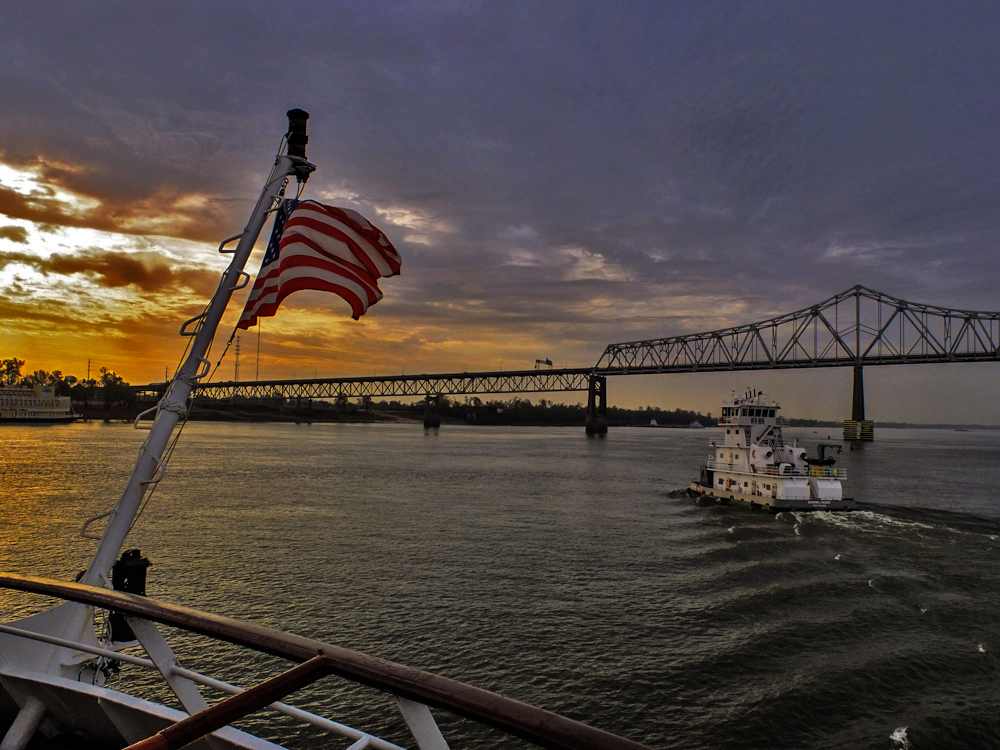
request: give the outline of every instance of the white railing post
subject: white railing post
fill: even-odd
[[[180,665],[174,653],[160,631],[156,624],[144,619],[126,616],[126,621],[145,651],[177,697],[188,714],[192,715],[208,708],[208,704],[193,681],[176,673]],[[210,735],[204,738],[213,750],[224,750],[224,745]]]
[[[449,746],[440,731],[429,709],[426,705],[401,697],[397,697],[398,707],[420,750],[449,750]]]

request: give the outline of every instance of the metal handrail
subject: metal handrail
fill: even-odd
[[[282,702],[275,702],[268,705],[269,709],[324,730],[355,740],[364,740],[375,750],[403,750],[400,746],[365,732]],[[151,670],[157,670],[156,666],[151,660],[75,641],[0,624],[0,633],[10,635],[91,654],[113,661],[118,661]],[[226,682],[212,678],[199,672],[174,665],[170,671],[173,674],[228,695],[234,695],[242,693],[244,689]]]
[[[325,657],[332,674],[432,707],[446,710],[458,715],[501,730],[550,750],[650,750],[646,746],[530,705],[447,678],[333,645],[243,621],[113,590],[37,577],[0,573],[0,587],[74,601],[142,618],[301,663],[320,655]]]
[[[721,462],[710,457],[706,464],[707,468],[715,470],[726,470],[766,476],[789,477],[810,477],[847,479],[847,470],[828,466],[811,466],[805,469],[786,465],[783,472],[780,465],[753,466],[747,463]]]

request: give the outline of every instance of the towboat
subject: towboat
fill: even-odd
[[[193,391],[210,376],[209,349],[233,292],[249,285],[249,275],[243,270],[268,215],[281,210],[285,189],[292,177],[298,180],[299,193],[315,167],[305,159],[307,112],[291,110],[288,129],[246,228],[220,245],[219,251],[233,257],[205,311],[181,326],[180,335],[192,337],[187,354],[158,405],[136,419],[135,428],[148,430],[131,475],[118,501],[105,512],[83,520],[81,534],[96,541],[96,549],[87,569],[73,582],[0,572],[0,588],[23,592],[64,602],[0,626],[0,746],[5,750],[52,747],[44,738],[61,738],[57,746],[162,750],[190,745],[205,750],[281,750],[271,740],[230,725],[264,708],[302,723],[304,735],[295,741],[312,745],[317,730],[333,737],[322,746],[362,750],[403,750],[401,745],[361,728],[287,704],[283,698],[319,680],[335,677],[373,688],[373,700],[392,699],[417,749],[447,750],[448,745],[430,709],[463,716],[543,747],[567,750],[643,750],[645,746],[536,707],[433,674],[331,644],[145,596],[147,560],[137,549],[124,549],[127,536],[164,473],[189,408]],[[182,666],[169,640],[179,631],[210,639],[222,655],[231,653],[233,645],[288,661],[289,668],[259,682],[255,674],[246,679],[254,685],[237,685]],[[123,663],[163,680],[127,683],[117,672]],[[254,661],[235,656],[230,667]],[[342,682],[331,689],[343,695]],[[173,707],[162,701],[172,693]]]
[[[738,502],[773,512],[808,510],[852,510],[856,508],[855,500],[843,496],[842,480],[846,478],[846,470],[834,466],[837,459],[826,451],[839,452],[842,446],[835,443],[819,443],[817,458],[809,458],[795,440],[785,441],[778,416],[779,404],[768,400],[764,393],[748,389],[742,396],[734,393],[731,401],[723,403],[719,425],[725,430],[723,442],[713,441],[707,463],[702,466],[700,478],[689,486],[689,493],[715,499],[721,503]]]

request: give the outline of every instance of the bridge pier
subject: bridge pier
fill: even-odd
[[[427,394],[425,400],[425,408],[423,424],[425,429],[435,428],[439,428],[441,423],[438,408],[440,394]]]
[[[874,437],[874,429],[873,422],[865,419],[865,404],[863,370],[863,365],[855,364],[853,370],[853,389],[851,418],[844,421],[843,439],[853,441],[872,441]]]
[[[587,435],[606,434],[608,430],[607,419],[606,388],[606,377],[590,375],[589,380],[587,414],[585,428]]]

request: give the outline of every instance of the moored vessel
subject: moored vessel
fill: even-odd
[[[54,385],[36,385],[30,386],[14,386],[0,387],[0,423],[61,423],[70,422],[80,418],[73,410],[70,396],[59,396]]]
[[[707,463],[702,466],[700,478],[689,486],[689,491],[697,495],[715,498],[721,503],[738,502],[776,512],[788,510],[853,510],[856,506],[855,500],[843,496],[842,480],[846,478],[846,471],[834,467],[836,459],[826,454],[828,449],[839,452],[840,446],[834,443],[819,443],[817,459],[807,457],[805,449],[794,440],[784,440],[777,413],[781,405],[767,399],[766,394],[749,390],[741,396],[734,393],[731,401],[723,403],[719,424],[725,431],[723,442],[713,441]]]

